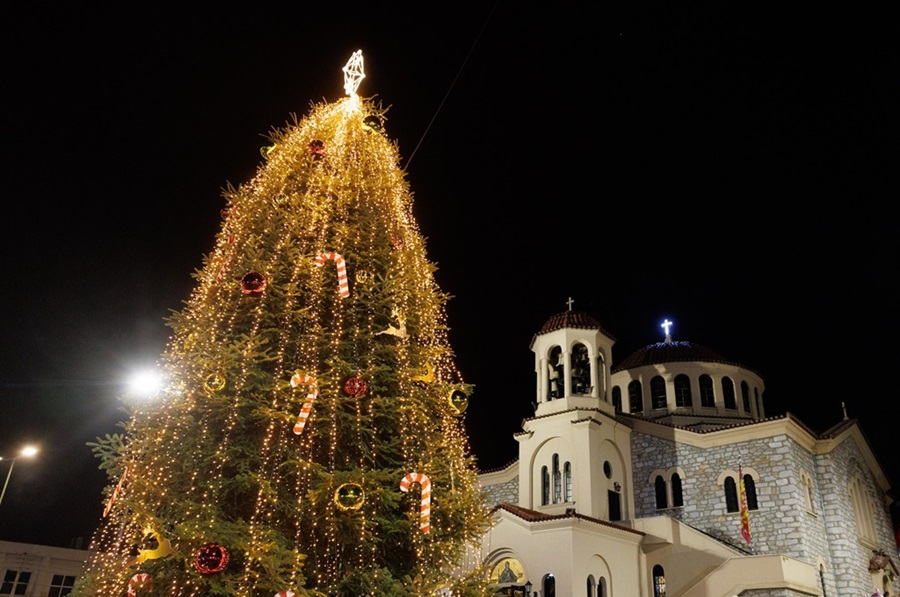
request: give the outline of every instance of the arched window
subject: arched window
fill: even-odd
[[[572,480],[571,463],[567,462],[564,465],[564,501],[568,502],[572,502]]]
[[[852,480],[849,487],[849,495],[853,510],[858,536],[862,539],[874,544],[876,538],[874,523],[874,512],[863,483],[861,479],[857,477]]]
[[[639,413],[643,411],[642,398],[642,389],[640,381],[634,380],[628,384],[629,406],[629,413]]]
[[[562,485],[561,472],[559,462],[559,456],[555,453],[552,458],[553,492],[553,503],[559,503],[562,498]]]
[[[614,386],[612,390],[612,402],[616,413],[622,412],[622,394],[620,386]]]
[[[663,567],[659,565],[654,565],[652,573],[653,581],[654,597],[666,597],[666,586]]]
[[[682,484],[680,476],[678,473],[674,473],[671,478],[672,490],[672,503],[673,507],[683,507],[683,497]]]
[[[558,346],[554,346],[549,353],[548,364],[548,400],[552,400],[555,398],[562,398],[564,393],[564,359],[562,353],[562,349]]]
[[[746,496],[747,508],[749,510],[757,510],[758,508],[757,496],[755,486],[755,481],[751,475],[744,473],[744,491]]]
[[[674,384],[676,403],[676,407],[692,407],[692,398],[690,384],[690,380],[688,376],[684,374],[678,374],[674,380]]]
[[[679,508],[683,507],[683,500],[682,479],[681,475],[684,471],[679,467],[671,467],[666,470],[659,469],[652,472],[648,478],[648,482],[652,484],[654,489],[655,505],[656,509]]]
[[[723,404],[725,409],[733,410],[737,409],[736,403],[734,383],[728,376],[722,378]]]
[[[548,505],[550,497],[550,478],[549,471],[547,466],[543,466],[541,470],[541,481],[542,485],[541,504],[544,505]]]
[[[805,501],[807,511],[814,514],[815,512],[815,501],[813,491],[813,484],[811,476],[804,471],[800,475]]]
[[[571,383],[572,393],[577,394],[585,394],[590,392],[590,361],[588,349],[584,344],[577,343],[572,347],[571,360]]]
[[[589,575],[587,579],[587,593],[588,597],[606,597],[607,594],[605,589],[606,581],[604,577],[600,576],[596,582],[595,581],[593,575]]]
[[[544,597],[556,597],[555,587],[555,578],[552,574],[548,574],[543,578],[542,587],[543,588],[542,595]]]
[[[751,411],[750,397],[749,386],[746,381],[741,381],[742,406],[743,405],[744,412],[749,414]]]
[[[707,374],[700,375],[699,382],[701,407],[715,407],[715,402],[712,377]]]
[[[756,411],[756,415],[758,419],[763,417],[764,410],[763,410],[761,397],[759,394],[758,388],[754,388],[754,396]]]
[[[733,477],[728,476],[724,481],[724,489],[726,504],[726,512],[739,512],[739,504],[736,483]]]
[[[657,509],[663,509],[667,508],[666,484],[662,475],[658,475],[655,480],[654,484],[655,488],[656,506]]]
[[[650,383],[651,387],[651,407],[655,409],[667,408],[666,393],[666,386],[665,381],[662,376],[657,375],[652,378]]]

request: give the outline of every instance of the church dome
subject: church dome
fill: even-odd
[[[680,362],[695,362],[718,363],[732,365],[747,369],[744,365],[726,358],[708,347],[687,341],[675,341],[669,340],[646,346],[634,352],[613,368],[614,373],[623,370],[633,369],[644,366]]]

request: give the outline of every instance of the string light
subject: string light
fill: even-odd
[[[368,115],[384,120],[382,108],[355,95],[365,72],[359,51],[344,68],[346,99],[313,107],[309,116],[272,133],[257,174],[245,184],[225,190],[227,214],[184,309],[172,317],[173,333],[162,360],[172,389],[161,404],[138,412],[130,423],[123,458],[135,463],[114,509],[91,543],[97,554],[88,564],[92,596],[119,594],[133,571],[119,569],[147,522],[167,533],[177,528],[180,551],[167,557],[184,558],[200,545],[225,539],[217,536],[227,505],[237,502],[246,508],[241,521],[231,519],[243,556],[228,563],[235,593],[252,594],[275,567],[295,586],[333,587],[349,569],[379,579],[379,518],[385,516],[382,492],[396,490],[397,479],[383,479],[383,468],[417,467],[433,482],[433,534],[418,533],[419,503],[408,499],[411,550],[417,570],[437,587],[437,574],[465,574],[455,568],[486,520],[465,434],[464,419],[446,403],[449,390],[465,386],[449,345],[444,295],[438,287],[412,209],[412,195],[399,164],[399,150],[384,134],[365,125]],[[301,435],[290,432],[305,391],[291,391],[288,372],[300,369],[315,373],[320,396]],[[315,267],[315,257],[327,251],[339,251],[348,267],[349,296],[337,294],[334,268]],[[342,511],[333,503],[334,490],[347,479],[365,488],[365,498],[359,510]],[[166,594],[206,595],[203,579],[174,572]],[[263,274],[269,283],[259,297],[242,294],[239,281],[250,270]],[[345,396],[340,392],[347,373],[368,377],[369,391],[365,396]],[[275,525],[294,541],[289,559],[273,562]],[[404,334],[380,335],[394,306],[406,327]],[[220,392],[205,392],[202,381],[213,370],[221,370],[227,384]],[[427,362],[434,365],[434,378],[427,385],[413,379]],[[310,140],[324,140],[325,158],[310,154]],[[447,493],[470,497],[452,513]],[[363,267],[369,274],[366,282],[354,275]],[[356,539],[346,547],[347,532]]]

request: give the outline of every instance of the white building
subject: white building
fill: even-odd
[[[615,365],[612,351],[615,341],[592,316],[571,310],[551,317],[531,341],[536,366],[535,413],[514,436],[519,445],[518,460],[502,470],[484,472],[479,478],[495,506],[494,525],[483,541],[482,554],[504,594],[549,597],[595,597],[870,596],[878,589],[885,595],[897,595],[900,579],[894,580],[898,551],[889,510],[889,483],[857,421],[846,419],[819,436],[793,416],[765,417],[763,378],[756,372],[698,344],[670,339],[645,347]],[[739,470],[743,475],[751,541],[742,535]]]
[[[90,554],[89,550],[65,548],[0,540],[0,571],[4,572],[0,580],[0,595],[12,595],[28,597],[62,597],[68,594],[77,579],[83,572],[85,562]]]

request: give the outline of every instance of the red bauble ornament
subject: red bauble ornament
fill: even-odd
[[[324,142],[320,140],[316,139],[309,142],[308,149],[311,155],[316,159],[323,158],[326,154],[326,147]]]
[[[266,277],[257,272],[250,272],[243,277],[241,284],[242,292],[250,296],[259,296],[265,291],[267,284]]]
[[[219,544],[212,543],[208,543],[196,551],[194,555],[193,565],[196,570],[202,574],[212,574],[220,572],[226,567],[229,557],[227,549]]]
[[[343,391],[347,396],[356,397],[360,397],[366,394],[368,390],[368,385],[366,380],[359,375],[355,375],[348,378],[343,385]]]

